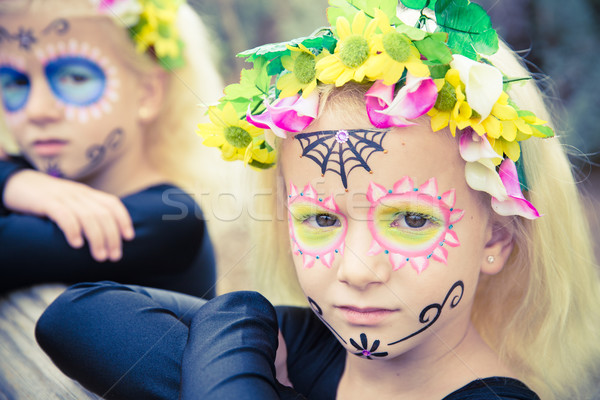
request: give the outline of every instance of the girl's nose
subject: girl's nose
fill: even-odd
[[[64,111],[64,107],[55,96],[50,87],[45,79],[32,80],[30,91],[25,110],[28,118],[32,123],[42,125],[59,120],[63,115]]]
[[[367,255],[368,247],[370,244],[371,239],[370,235],[364,235],[364,229],[358,237],[351,238],[348,234],[345,246],[344,253],[338,267],[337,276],[339,281],[354,287],[360,290],[365,290],[371,285],[382,284],[388,282],[391,276],[392,268],[386,257],[380,254],[375,256]]]

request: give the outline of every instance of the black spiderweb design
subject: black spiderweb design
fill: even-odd
[[[351,171],[360,167],[371,173],[368,161],[372,154],[376,152],[386,152],[382,145],[383,140],[388,130],[349,129],[351,130],[328,130],[297,134],[295,137],[299,142],[302,148],[302,157],[307,157],[320,166],[322,176],[328,171],[332,171],[340,176],[344,189],[348,188],[347,178]]]

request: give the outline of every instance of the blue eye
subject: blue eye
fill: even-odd
[[[2,94],[2,99],[5,109],[10,112],[14,112],[19,110],[24,107],[27,101],[31,86],[30,81],[28,76],[8,66],[0,66],[0,82]]]
[[[67,104],[78,106],[87,106],[95,103],[100,100],[104,92],[106,85],[106,76],[103,70],[95,63],[87,59],[79,57],[62,57],[47,64],[45,71],[49,84],[57,98]]]

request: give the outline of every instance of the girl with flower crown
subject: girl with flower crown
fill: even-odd
[[[205,191],[222,178],[219,174],[197,174],[197,165],[212,163],[210,154],[198,146],[193,131],[199,111],[197,105],[213,102],[221,92],[220,79],[206,52],[209,47],[203,27],[197,16],[185,2],[123,0],[17,1],[0,5],[0,77],[4,119],[13,142],[13,157],[0,162],[0,292],[44,282],[73,282],[106,279],[162,287],[206,297],[214,296],[215,261],[206,225],[196,202],[185,191]]]
[[[271,214],[269,222],[260,222],[255,235],[261,247],[254,253],[253,268],[265,283],[261,291],[272,301],[302,305],[276,307],[256,292],[230,292],[207,302],[169,292],[108,282],[74,285],[58,298],[38,320],[37,341],[63,371],[106,398],[299,399],[578,399],[591,398],[600,367],[600,287],[588,227],[565,152],[553,134],[541,94],[515,56],[498,39],[484,10],[466,0],[430,1],[406,0],[401,3],[418,10],[416,28],[396,18],[396,2],[365,1],[362,7],[335,0],[327,11],[332,27],[287,43],[268,45],[242,53],[255,67],[242,73],[240,83],[227,88],[219,105],[209,111],[212,123],[199,125],[205,145],[221,148],[225,160],[239,159],[259,169],[277,163],[277,167],[257,173],[261,188],[285,185],[284,195],[265,197],[261,209]]]

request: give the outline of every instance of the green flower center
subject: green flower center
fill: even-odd
[[[341,46],[339,54],[340,59],[344,65],[350,68],[356,68],[363,64],[368,59],[369,53],[369,45],[367,40],[363,37],[359,35],[352,35],[345,39]]]
[[[436,102],[434,106],[437,110],[442,111],[451,111],[454,107],[457,102],[456,92],[454,87],[445,80],[443,88],[438,92],[438,96]]]
[[[396,32],[387,32],[383,37],[383,43],[384,49],[389,56],[394,60],[398,62],[405,62],[409,59],[410,55],[410,45],[404,35],[400,33]]]
[[[315,68],[315,58],[313,55],[303,52],[296,57],[294,64],[293,71],[295,75],[299,82],[303,84],[307,84],[313,81],[316,75]]]
[[[245,130],[239,127],[235,126],[230,126],[224,129],[224,136],[227,142],[233,146],[240,149],[245,148],[251,143],[252,139],[251,135]]]

